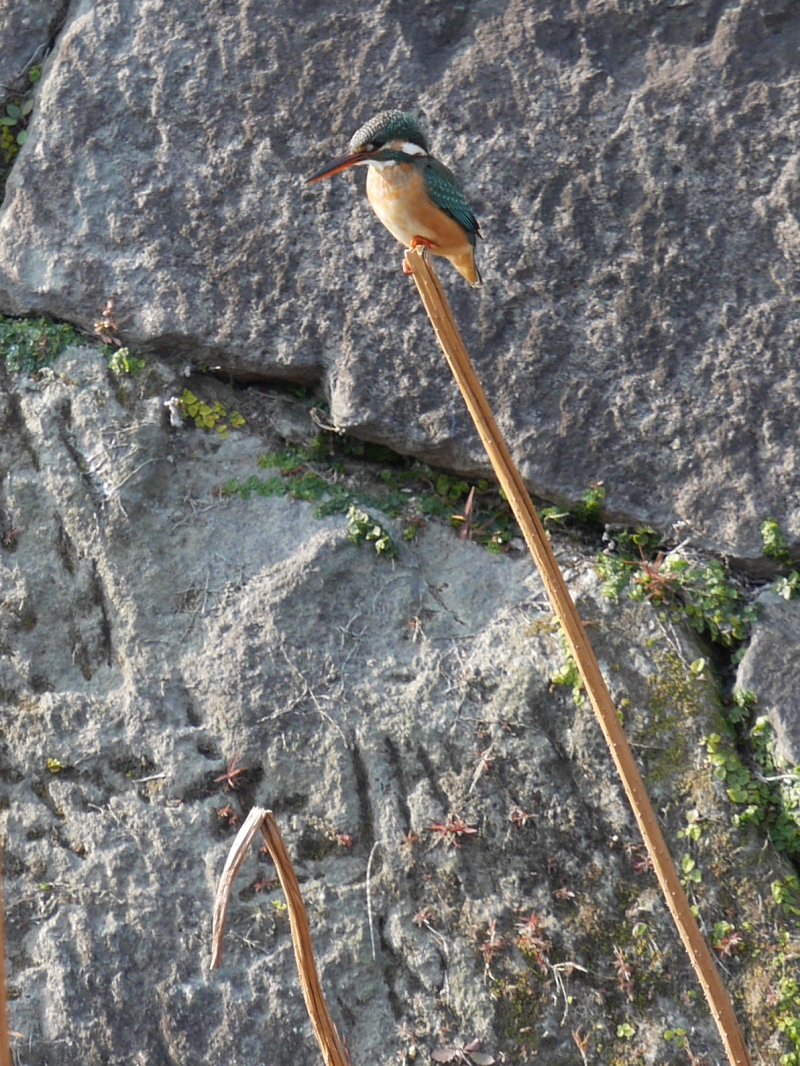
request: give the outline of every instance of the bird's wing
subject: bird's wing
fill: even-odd
[[[479,225],[463,193],[458,179],[445,165],[434,159],[426,159],[423,173],[428,193],[432,201],[463,227],[473,245],[476,237],[480,235]]]

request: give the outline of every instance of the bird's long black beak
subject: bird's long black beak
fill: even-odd
[[[366,161],[376,153],[363,151],[355,153],[349,153],[337,158],[309,177],[305,179],[305,183],[311,183],[333,175],[343,171],[353,166]]]

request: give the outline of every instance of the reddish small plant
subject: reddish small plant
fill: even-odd
[[[476,772],[479,775],[488,773],[493,764],[493,760],[489,758],[491,751],[491,746],[483,751],[479,750],[473,752],[477,759]]]
[[[471,1062],[475,1066],[492,1066],[495,1061],[493,1056],[480,1051],[483,1042],[476,1039],[463,1046],[450,1046],[434,1049],[431,1053],[431,1058],[436,1062],[445,1064],[458,1061],[470,1066]]]
[[[536,911],[532,910],[530,916],[517,923],[518,935],[515,940],[515,944],[527,956],[531,958],[543,972],[547,973],[547,954],[550,948],[550,943],[542,926],[541,920]]]
[[[657,605],[670,600],[674,597],[677,580],[677,576],[661,572],[666,557],[664,551],[659,551],[654,561],[648,561],[640,544],[639,549],[641,560],[626,560],[627,565],[641,568],[641,573],[636,576],[635,581],[645,590],[645,596]]]
[[[466,821],[454,812],[450,812],[444,823],[434,822],[427,827],[427,831],[439,834],[439,839],[457,848],[461,848],[461,838],[477,835],[478,829],[469,825]]]
[[[347,833],[336,833],[335,838],[337,843],[340,847],[348,849],[353,847],[354,843],[354,837]]]
[[[236,765],[239,754],[235,754],[229,763],[224,773],[214,779],[214,783],[223,783],[223,787],[225,791],[238,788],[238,779],[241,775],[247,773],[246,769],[241,767],[237,768]]]
[[[256,892],[269,891],[277,887],[280,883],[279,878],[275,877],[267,877],[266,873],[262,875],[252,886]]]
[[[435,919],[435,913],[431,907],[424,907],[417,911],[412,918],[412,923],[421,928],[423,925],[430,926]]]
[[[463,515],[453,515],[453,522],[460,523],[459,539],[463,541],[469,538],[472,530],[474,514],[474,506],[475,488],[473,485],[470,489],[465,505]]]
[[[563,900],[573,900],[576,898],[576,894],[566,886],[562,886],[562,887],[554,891],[553,895],[556,899]]]
[[[614,951],[615,955],[615,968],[617,975],[617,988],[621,991],[625,993],[629,1001],[633,1001],[633,993],[634,989],[633,980],[633,967],[626,959],[623,949],[615,945]]]
[[[635,845],[629,844],[624,845],[626,852],[630,855],[634,871],[639,874],[643,874],[654,870],[651,857],[647,851],[644,843],[640,843]]]
[[[240,824],[241,820],[241,815],[235,811],[233,807],[229,804],[217,812],[217,816],[224,821],[225,825],[230,828],[233,828]]]
[[[20,532],[20,528],[16,527],[0,534],[0,543],[5,549],[12,550],[16,547],[16,543],[17,537]]]
[[[419,1038],[417,1031],[411,1026],[404,1024],[396,1024],[395,1027],[396,1034],[399,1040],[404,1043],[416,1043]]]
[[[494,959],[506,946],[506,939],[497,932],[496,924],[496,919],[492,918],[487,922],[486,938],[482,944],[480,944],[479,949],[484,960],[485,970],[488,974],[490,965]]]
[[[107,302],[105,306],[100,313],[100,317],[94,324],[94,331],[102,342],[107,345],[114,345],[121,348],[122,341],[116,336],[121,326],[128,319],[123,319],[121,323],[116,322],[114,315],[114,301],[112,297]]]
[[[719,939],[719,942],[714,944],[716,950],[724,957],[731,957],[737,955],[740,950],[744,947],[745,939],[743,935],[735,930],[730,933],[723,936]]]
[[[533,815],[520,807],[515,806],[511,810],[508,816],[510,821],[518,828],[523,828],[533,819]]]
[[[587,1057],[586,1053],[591,1033],[589,1032],[583,1037],[581,1033],[580,1026],[577,1029],[573,1030],[571,1034],[581,1056],[584,1066],[588,1066]]]

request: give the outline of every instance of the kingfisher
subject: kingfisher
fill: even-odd
[[[426,247],[433,254],[447,258],[461,275],[475,288],[483,282],[475,262],[476,238],[481,236],[478,223],[465,197],[458,179],[447,167],[431,155],[425,135],[414,115],[398,110],[386,110],[374,117],[361,127],[350,140],[348,152],[333,161],[307,179],[311,183],[359,165],[369,166],[366,190],[371,206],[380,220],[400,243],[409,248]]]

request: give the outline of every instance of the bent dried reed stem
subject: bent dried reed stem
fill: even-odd
[[[2,854],[0,850],[0,1066],[11,1066],[12,1062],[7,1011],[7,990],[5,970],[4,916],[2,892]]]
[[[297,967],[304,999],[326,1066],[349,1066],[341,1045],[336,1028],[330,1016],[317,974],[307,917],[297,878],[272,811],[253,807],[233,843],[221,875],[214,904],[212,938],[212,954],[211,969],[217,969],[221,963],[223,939],[227,905],[236,875],[255,836],[260,830],[275,866],[286,899]]]
[[[731,1066],[751,1066],[751,1061],[740,1027],[708,946],[699,929],[684,892],[592,648],[546,534],[492,414],[488,401],[467,353],[440,282],[427,253],[418,249],[406,251],[406,260],[447,361],[464,398],[500,484],[505,493],[531,553],[579,671],[627,795],[665,899],[704,992]]]

